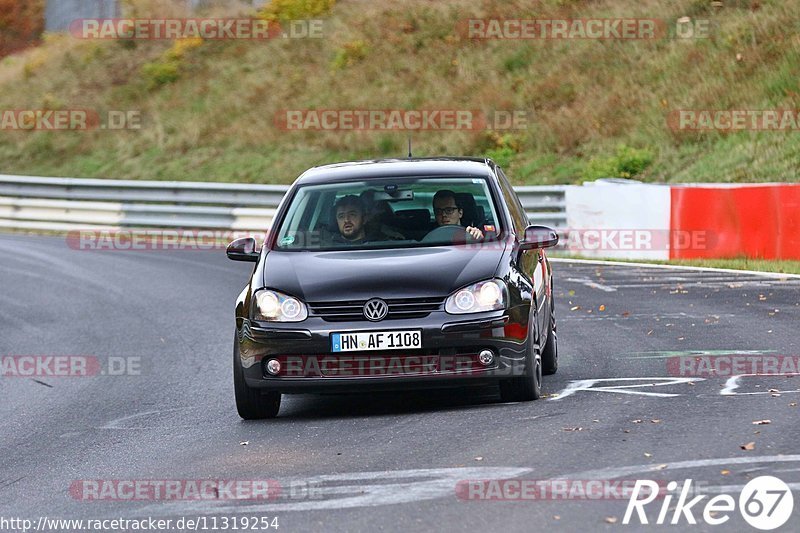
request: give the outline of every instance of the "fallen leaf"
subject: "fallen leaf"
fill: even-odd
[[[605,519],[604,519],[606,523],[613,524],[617,523],[617,518],[615,517],[605,517]]]
[[[569,296],[573,296],[575,295],[575,291],[573,290],[569,290],[568,293]]]
[[[653,419],[652,418],[651,423],[657,424],[661,422],[661,419]]]
[[[652,454],[646,452],[645,451],[644,456],[648,458],[652,457]]]
[[[574,311],[579,310],[582,308],[579,306],[572,306],[574,307],[570,308],[570,311]]]
[[[631,313],[627,311],[626,311],[622,313],[622,317],[626,317],[625,318],[629,317]]]
[[[636,424],[642,423],[642,420],[640,419],[635,419],[631,421]]]
[[[772,423],[770,422],[772,421],[768,419],[764,419],[762,420],[757,420],[752,422],[753,425],[764,425]]]
[[[482,461],[483,459],[483,457],[480,456],[473,458],[477,461]]]
[[[743,445],[739,445],[742,450],[750,451],[755,449],[755,442],[750,442],[748,443]]]
[[[601,312],[605,311],[605,305],[600,305],[598,310]]]
[[[625,433],[630,433],[630,430],[626,429],[622,431]]]
[[[667,468],[669,466],[666,464],[661,464],[656,467],[657,470],[663,470]]]
[[[727,475],[731,472],[729,470],[725,469],[724,469],[720,471],[721,475]]]
[[[553,515],[553,519],[556,520],[560,520],[561,517],[558,515]]]

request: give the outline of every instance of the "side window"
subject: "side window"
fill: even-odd
[[[500,178],[500,183],[502,192],[510,213],[516,234],[521,235],[529,224],[527,216],[516,194],[510,184],[507,177],[501,169],[497,166],[497,170]]]

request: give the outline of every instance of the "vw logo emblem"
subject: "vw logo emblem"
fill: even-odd
[[[388,313],[388,304],[383,300],[378,298],[374,298],[367,301],[364,307],[363,313],[368,320],[376,322],[384,319]]]

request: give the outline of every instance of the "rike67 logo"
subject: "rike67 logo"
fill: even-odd
[[[791,516],[794,504],[792,492],[787,484],[774,476],[760,476],[748,482],[744,487],[738,497],[738,505],[741,516],[749,525],[760,530],[773,530],[785,524]],[[679,483],[673,481],[669,482],[655,524],[662,525],[668,523],[673,525],[680,524],[683,518],[689,524],[697,524],[695,512],[702,512],[702,520],[709,525],[720,525],[728,522],[736,508],[737,502],[732,495],[722,494],[711,497],[700,510],[699,504],[709,495],[700,494],[689,500],[692,489],[692,479],[686,479],[680,491],[669,522],[666,521]],[[640,524],[648,524],[648,518],[644,508],[660,496],[658,483],[651,480],[637,480],[627,506],[622,523],[628,525],[635,511]]]

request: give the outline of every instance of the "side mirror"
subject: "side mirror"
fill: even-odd
[[[242,261],[257,262],[260,254],[256,249],[257,244],[255,239],[251,237],[243,237],[231,242],[226,249],[226,253],[228,258],[235,261]]]
[[[559,238],[555,230],[545,226],[531,225],[525,229],[524,237],[520,244],[520,249],[524,250],[548,248],[555,246],[558,242]]]

